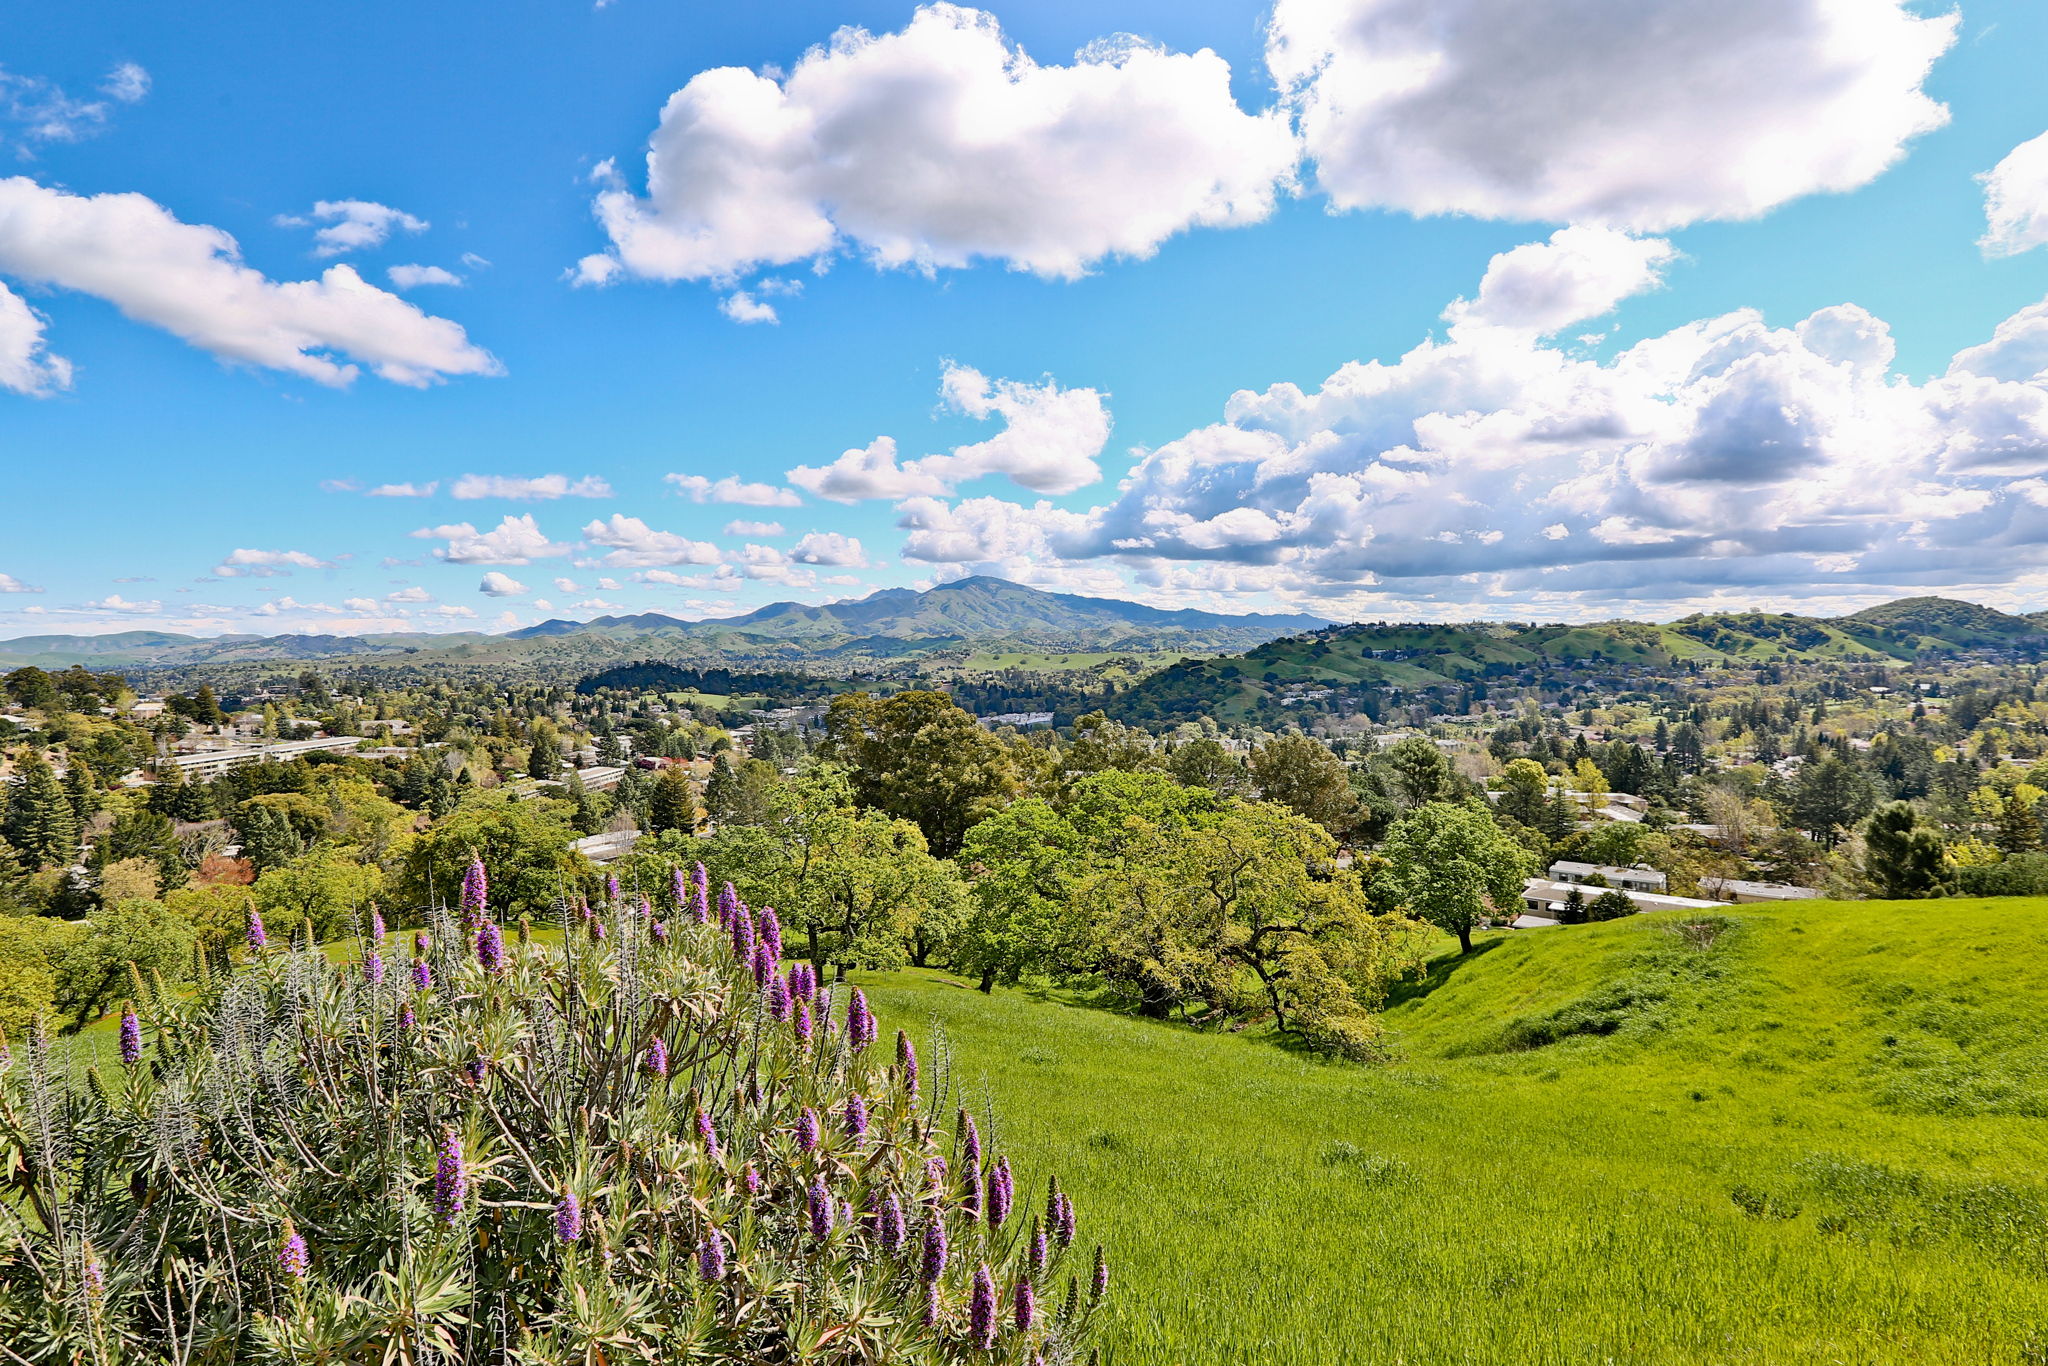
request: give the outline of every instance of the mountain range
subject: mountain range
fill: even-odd
[[[884,589],[864,597],[818,606],[782,601],[733,618],[687,621],[653,612],[576,621],[557,618],[499,635],[476,633],[194,637],[152,630],[102,635],[44,635],[0,641],[0,667],[178,668],[227,663],[402,657],[410,664],[600,664],[653,657],[704,659],[720,656],[784,660],[909,655],[957,647],[1074,651],[1187,652],[1239,651],[1278,637],[1330,626],[1327,620],[1303,614],[1236,614],[1160,609],[1123,601],[1054,593],[991,577],[970,577],[924,590]]]

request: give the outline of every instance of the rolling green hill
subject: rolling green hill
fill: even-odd
[[[1837,619],[1751,612],[1696,614],[1667,624],[1621,621],[1574,625],[1469,624],[1435,625],[1374,623],[1335,627],[1270,641],[1237,656],[1185,661],[1155,674],[1117,700],[1113,711],[1128,719],[1160,722],[1207,712],[1225,722],[1270,717],[1282,697],[1318,687],[1347,688],[1387,685],[1415,689],[1531,671],[1612,667],[1664,670],[1699,666],[1810,662],[1883,663],[1985,650],[2039,653],[2048,649],[2048,626],[1957,600],[1923,597],[1902,600]]]
[[[1120,1366],[1313,1363],[1834,1364],[2030,1362],[2048,1345],[2048,1049],[2034,1023],[2048,1010],[2048,906],[2009,900],[1731,907],[1688,932],[1669,915],[1493,937],[1467,958],[1442,957],[1387,1010],[1390,1064],[1321,1063],[1258,1037],[1199,1033],[1023,991],[983,995],[934,973],[861,976],[886,1015],[928,1044],[933,1023],[946,1032],[955,1096],[996,1106],[994,1147],[1035,1171],[1057,1170],[1080,1204],[1084,1238],[1108,1243],[1119,1284],[1105,1359]]]

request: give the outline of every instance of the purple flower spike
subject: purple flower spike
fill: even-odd
[[[380,953],[373,947],[366,952],[363,959],[363,968],[365,979],[370,986],[380,986],[385,978],[385,965]]]
[[[781,929],[777,915],[773,908],[763,908],[757,920],[757,930],[760,941],[768,945],[774,959],[779,960],[784,954]]]
[[[863,1138],[868,1130],[869,1122],[868,1110],[864,1097],[857,1093],[853,1093],[848,1097],[844,1112],[844,1125],[847,1136],[857,1140]]]
[[[942,1275],[947,1264],[949,1252],[947,1236],[942,1219],[935,1214],[925,1226],[920,1270],[925,1280],[936,1283]]]
[[[797,1128],[797,1142],[800,1150],[806,1154],[814,1152],[820,1144],[820,1124],[815,1110],[806,1106],[799,1118]]]
[[[809,1004],[804,1001],[800,1001],[795,1005],[793,1029],[800,1046],[808,1046],[813,1036],[813,1026]]]
[[[933,1329],[938,1326],[941,1315],[940,1286],[936,1280],[932,1280],[927,1283],[921,1322],[926,1329]]]
[[[410,1031],[415,1027],[417,1022],[415,1013],[411,1005],[407,1004],[401,1008],[398,1022],[401,1030]]]
[[[606,875],[606,893],[608,901],[615,903],[621,899],[621,889],[617,877],[613,875]]]
[[[669,932],[664,921],[656,920],[651,923],[650,932],[651,936],[657,944],[666,945],[669,941]]]
[[[751,914],[743,904],[736,904],[727,921],[734,959],[743,963],[750,961],[755,943],[754,929]]]
[[[979,1174],[971,1167],[963,1175],[963,1184],[961,1194],[961,1211],[969,1221],[979,1221],[983,1206],[982,1186]]]
[[[834,1226],[836,1211],[835,1201],[821,1176],[811,1184],[808,1193],[808,1208],[810,1229],[813,1239],[822,1242],[830,1235]]]
[[[1100,1301],[1106,1293],[1109,1285],[1109,1271],[1105,1251],[1099,1243],[1095,1250],[1094,1263],[1091,1277],[1090,1294],[1092,1301]]]
[[[713,1228],[697,1247],[697,1261],[700,1277],[707,1282],[715,1282],[723,1279],[726,1273],[726,1258],[725,1241],[721,1232]]]
[[[462,921],[466,930],[474,931],[485,921],[488,896],[488,880],[485,868],[480,856],[474,856],[464,875],[460,897]]]
[[[607,937],[607,931],[605,923],[602,918],[594,916],[587,922],[590,939],[601,944]]]
[[[387,931],[386,923],[380,911],[373,906],[370,915],[370,938],[376,942],[381,942],[385,938]]]
[[[429,936],[425,931],[417,931],[413,943],[414,957],[423,957],[428,953],[431,943]]]
[[[1014,1320],[1017,1331],[1021,1334],[1029,1332],[1037,1319],[1036,1293],[1029,1279],[1020,1279],[1016,1285],[1014,1295]]]
[[[506,961],[505,945],[501,928],[493,921],[485,920],[476,933],[476,950],[479,963],[486,972],[495,975],[503,972]]]
[[[260,951],[265,947],[267,936],[263,921],[257,909],[252,902],[247,909],[246,938],[249,948],[253,951]]]
[[[430,964],[424,957],[414,959],[412,970],[412,978],[415,989],[421,992],[430,991],[433,986],[433,978]]]
[[[489,1070],[489,1059],[480,1051],[476,1051],[465,1065],[465,1075],[471,1086],[481,1086],[487,1077]]]
[[[733,912],[738,909],[740,902],[732,883],[728,881],[723,886],[718,896],[717,911],[719,924],[724,928],[729,925]]]
[[[583,1234],[583,1215],[579,1199],[574,1192],[565,1190],[555,1209],[555,1229],[558,1242],[565,1245],[579,1242]]]
[[[124,1005],[119,1028],[119,1052],[121,1063],[131,1067],[140,1061],[142,1053],[142,1035],[139,1019],[132,1007]]]
[[[89,1295],[97,1297],[105,1290],[105,1280],[103,1268],[94,1249],[88,1244],[84,1250],[82,1260],[82,1278]]]
[[[700,1140],[704,1145],[708,1157],[715,1162],[721,1160],[721,1148],[714,1123],[708,1113],[700,1108],[695,1113],[695,1126]]]
[[[757,986],[765,986],[775,972],[775,962],[769,946],[764,939],[756,942],[751,954],[750,968],[751,974]]]
[[[864,1050],[874,1042],[877,1036],[877,1026],[863,992],[856,986],[850,994],[847,1010],[847,1027],[849,1042],[855,1051]]]
[[[963,1110],[959,1113],[963,1167],[970,1173],[978,1173],[982,1159],[982,1148],[978,1128],[972,1115]]]
[[[883,1196],[878,1213],[877,1224],[877,1236],[885,1253],[892,1256],[900,1252],[906,1240],[906,1225],[901,1205],[897,1195],[892,1191]]]
[[[460,1137],[452,1126],[444,1129],[444,1138],[435,1173],[433,1208],[443,1223],[449,1225],[456,1223],[465,1206],[469,1182]]]
[[[1043,1275],[1049,1260],[1049,1248],[1047,1238],[1043,1229],[1034,1224],[1029,1247],[1029,1263],[1033,1275]]]
[[[681,866],[671,869],[671,894],[674,910],[679,914],[684,912],[689,905],[688,884]]]
[[[783,979],[779,977],[770,977],[766,987],[766,1007],[771,1017],[779,1022],[789,1019],[792,1007],[789,990]]]
[[[915,1107],[918,1093],[919,1063],[914,1045],[907,1032],[899,1029],[897,1036],[897,1059],[906,1093]]]
[[[1073,1201],[1063,1193],[1060,1198],[1060,1213],[1056,1235],[1060,1247],[1065,1248],[1072,1244],[1076,1235],[1076,1219]]]
[[[1013,1192],[1007,1159],[1002,1157],[987,1177],[989,1223],[991,1228],[998,1227],[1006,1221],[1011,1208]]]
[[[994,1347],[996,1335],[996,1293],[993,1278],[986,1264],[979,1264],[974,1275],[969,1308],[969,1340],[974,1347],[982,1351],[990,1351]]]
[[[707,869],[701,861],[697,861],[694,865],[692,877],[693,885],[696,891],[701,894],[708,894],[708,888],[709,882]]]
[[[653,907],[647,896],[643,894],[639,898],[638,903],[640,919],[644,922],[653,919]]]
[[[750,1163],[746,1167],[744,1172],[743,1183],[749,1197],[755,1197],[759,1195],[763,1186],[763,1179],[758,1169],[754,1164]]]
[[[942,1201],[947,1188],[948,1170],[945,1159],[941,1157],[931,1157],[926,1162],[926,1199],[935,1204]]]
[[[278,1263],[281,1271],[289,1280],[302,1281],[310,1270],[310,1257],[305,1239],[287,1222],[286,1233],[278,1251]]]
[[[667,1047],[663,1039],[656,1037],[650,1042],[643,1059],[643,1069],[650,1075],[658,1078],[668,1076],[669,1060]]]

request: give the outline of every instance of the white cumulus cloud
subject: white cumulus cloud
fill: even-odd
[[[398,264],[388,268],[386,274],[396,288],[409,289],[425,285],[446,286],[460,286],[465,283],[462,277],[440,266],[419,264]]]
[[[1005,475],[1016,484],[1036,492],[1064,494],[1100,480],[1098,458],[1108,439],[1111,420],[1101,392],[1088,388],[1062,389],[1049,378],[1037,385],[1009,380],[992,380],[970,367],[947,363],[940,391],[945,408],[977,419],[1002,418],[1005,430],[983,441],[957,447],[950,453],[899,463],[895,439],[883,435],[865,447],[848,449],[826,467],[799,466],[786,472],[790,482],[828,500],[844,502],[943,494],[963,483],[991,475]]]
[[[68,360],[47,352],[45,346],[46,319],[0,282],[0,388],[31,396],[43,396],[70,387],[73,369]]]
[[[297,568],[320,569],[333,567],[331,562],[321,560],[307,552],[292,550],[270,550],[238,548],[232,551],[212,572],[218,577],[235,577],[242,576],[265,577],[288,573]]]
[[[1667,241],[1596,227],[1572,226],[1560,229],[1547,242],[1526,244],[1492,257],[1475,300],[1458,300],[1444,314],[1455,324],[1516,328],[1547,336],[1568,325],[1609,313],[1624,299],[1654,286],[1677,253]]]
[[[557,474],[529,477],[465,474],[450,487],[451,496],[459,500],[496,499],[518,501],[549,501],[567,497],[597,499],[613,497],[613,492],[607,481],[597,476],[588,476],[572,481],[565,475]]]
[[[0,593],[9,594],[35,594],[44,592],[42,588],[29,585],[12,575],[0,573]]]
[[[288,226],[306,226],[310,222],[323,223],[314,233],[316,256],[332,256],[382,245],[396,229],[415,234],[426,231],[431,224],[410,214],[383,204],[360,200],[317,201],[309,218],[281,216],[278,223]]]
[[[1339,208],[1386,207],[1415,213],[1594,223],[1656,232],[1699,220],[1752,218],[1799,195],[1861,187],[1898,160],[1911,139],[1945,123],[1948,111],[1921,88],[1934,62],[1955,41],[1957,14],[1918,15],[1901,0],[1591,0],[1559,5],[1508,0],[1277,0],[1268,29],[1267,65],[1297,118],[1317,184]]]
[[[485,573],[479,586],[479,592],[487,596],[500,597],[521,596],[527,594],[530,590],[526,585],[500,571],[493,570]]]
[[[786,534],[786,530],[780,522],[747,520],[730,520],[723,528],[722,534],[729,536],[756,537],[778,537]]]
[[[1988,256],[2010,256],[2048,243],[2048,132],[2019,145],[1983,176],[1987,230],[1979,243]]]
[[[857,538],[836,532],[810,532],[798,540],[789,558],[803,564],[850,568],[868,568],[868,561],[861,543]]]
[[[349,265],[331,265],[317,281],[276,283],[241,262],[234,237],[215,227],[184,223],[140,193],[76,196],[19,176],[0,180],[0,274],[102,298],[134,320],[162,328],[224,359],[286,371],[327,385],[346,386],[357,377],[361,364],[391,382],[422,387],[455,375],[502,374],[496,358],[470,342],[462,328],[368,284]]]
[[[583,528],[583,537],[590,545],[609,551],[602,559],[603,565],[623,568],[694,564],[716,564],[720,558],[716,546],[651,528],[642,520],[616,513],[607,520],[594,520]],[[601,579],[601,586],[617,587]]]
[[[538,559],[562,556],[570,552],[571,546],[550,542],[531,514],[520,516],[505,515],[498,527],[489,532],[481,532],[469,522],[418,529],[410,534],[421,539],[444,539],[448,545],[433,550],[436,557],[450,563],[471,564],[522,565]]]
[[[1265,219],[1297,161],[1294,137],[1282,113],[1247,114],[1230,94],[1228,65],[1211,50],[1179,55],[1125,36],[1093,44],[1067,65],[1041,65],[1005,39],[994,16],[955,4],[920,7],[903,31],[878,35],[849,27],[802,57],[784,78],[731,67],[702,71],[667,100],[647,155],[647,194],[635,195],[613,171],[594,203],[611,248],[580,263],[578,279],[597,284],[624,275],[663,280],[724,279],[848,247],[884,267],[961,267],[981,257],[1049,277],[1075,277],[1106,256],[1147,257],[1167,238],[1192,226],[1229,226]]]
[[[728,476],[714,481],[702,475],[671,473],[664,476],[664,481],[675,486],[679,493],[698,503],[716,503],[763,507],[801,507],[801,498],[792,490],[765,483],[744,481],[736,476]]]

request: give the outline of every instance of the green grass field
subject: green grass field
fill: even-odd
[[[1110,1245],[1119,1286],[1105,1357],[1112,1363],[1992,1363],[2048,1362],[2048,904],[2014,900],[1730,907],[1718,929],[1686,939],[1667,916],[1496,937],[1462,962],[1444,955],[1389,1008],[1390,1064],[1319,1063],[1264,1037],[1203,1034],[1024,991],[982,995],[937,973],[862,976],[890,1023],[945,1029],[959,1087],[997,1110],[998,1145],[1037,1180],[1056,1170],[1077,1196],[1087,1237]]]

